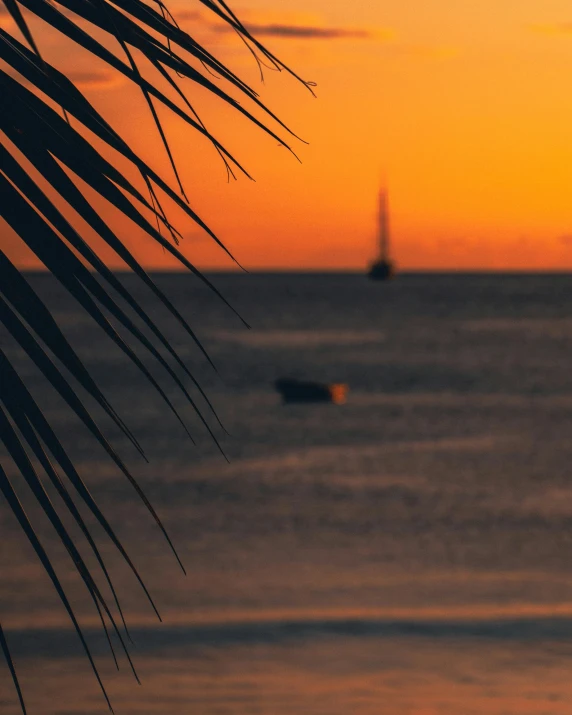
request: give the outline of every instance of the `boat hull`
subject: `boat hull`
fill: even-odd
[[[373,264],[370,269],[368,275],[370,279],[379,281],[386,280],[391,280],[395,274],[395,270],[393,265],[390,261],[382,260]]]
[[[328,384],[306,381],[302,381],[284,378],[276,380],[275,385],[277,390],[281,395],[284,403],[328,403],[341,404],[346,401],[347,385],[340,383],[332,383]]]

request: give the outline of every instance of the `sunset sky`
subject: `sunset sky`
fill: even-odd
[[[238,155],[256,179],[227,183],[225,169],[210,146],[166,114],[162,115],[179,157],[179,165],[192,205],[248,269],[363,269],[374,256],[377,193],[382,180],[388,185],[395,259],[402,269],[572,268],[572,6],[566,0],[486,0],[458,3],[447,0],[410,0],[405,3],[386,0],[242,0],[232,7],[268,47],[302,76],[317,83],[316,98],[285,74],[269,72],[261,86],[255,62],[235,37],[220,30],[198,3],[173,0],[169,5],[182,26],[206,44],[211,51],[261,91],[262,97],[308,144],[291,140],[301,162],[208,97],[189,92],[206,124]],[[72,75],[104,115],[167,178],[172,176],[140,95],[76,50],[34,25],[51,60]],[[230,261],[202,233],[183,221],[184,252],[201,267],[232,268]],[[122,223],[127,242],[149,267],[169,267],[169,261],[134,229]]]

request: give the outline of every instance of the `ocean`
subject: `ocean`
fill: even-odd
[[[139,567],[164,620],[160,624],[118,555],[96,528],[124,608],[133,643],[129,648],[142,683],[138,686],[120,652],[118,673],[70,562],[43,521],[36,522],[81,619],[115,711],[120,715],[516,715],[568,715],[572,710],[572,277],[567,275],[405,274],[388,284],[372,283],[359,274],[212,274],[211,279],[251,328],[194,278],[183,274],[157,274],[156,280],[193,326],[216,366],[216,372],[171,317],[128,274],[121,278],[163,327],[207,392],[227,432],[209,418],[228,463],[177,390],[156,368],[154,372],[189,424],[195,446],[155,392],[48,275],[30,277],[114,405],[145,448],[147,464],[103,417],[100,421],[161,515],[188,572],[184,576],[154,523],[124,479],[3,333],[2,345],[17,364]],[[0,503],[0,617],[15,660],[30,715],[97,715],[107,707],[63,608],[8,509]],[[283,405],[272,384],[280,376],[349,384],[347,404]],[[0,666],[0,711],[13,715],[20,712],[7,668]],[[22,488],[22,497],[32,515],[38,512]]]

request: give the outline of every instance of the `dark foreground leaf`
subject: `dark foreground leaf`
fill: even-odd
[[[0,27],[0,215],[93,323],[140,371],[190,437],[183,415],[174,405],[162,383],[166,378],[181,392],[201,425],[218,445],[215,429],[222,427],[203,389],[155,320],[148,315],[73,223],[77,216],[127,265],[160,303],[174,317],[205,360],[211,360],[188,322],[150,277],[106,219],[86,197],[82,182],[225,301],[216,288],[177,247],[182,234],[170,223],[162,201],[171,202],[228,253],[224,245],[190,205],[156,107],[173,112],[201,139],[210,142],[232,176],[249,172],[205,126],[181,85],[184,80],[242,115],[283,146],[293,151],[280,132],[295,136],[260,99],[257,93],[189,34],[180,29],[161,0],[34,0],[0,0],[22,38]],[[0,350],[0,435],[6,467],[0,466],[0,492],[52,583],[78,635],[110,710],[111,705],[73,608],[43,544],[20,501],[13,479],[21,480],[44,513],[91,600],[115,658],[109,628],[115,633],[135,675],[122,632],[128,634],[120,599],[96,541],[79,507],[91,512],[138,581],[156,615],[161,618],[151,596],[135,566],[37,402],[4,350]],[[99,426],[93,408],[108,417],[144,458],[144,449],[101,390],[39,296],[0,247],[0,320],[5,330],[129,482],[154,519],[184,571],[181,562],[163,524],[131,472]],[[141,90],[172,168],[176,189],[141,159],[71,82],[52,65],[28,26],[32,15],[42,19],[65,40],[90,53]],[[256,41],[223,0],[200,0],[204,8],[235,30],[258,62],[301,79]],[[11,674],[22,711],[27,711],[5,634],[0,625],[0,645]],[[77,527],[96,562],[98,573],[94,573],[81,555],[78,542],[65,525],[65,517]],[[86,27],[94,27],[113,42],[100,42]],[[145,76],[149,67],[165,86]],[[60,497],[57,506],[50,497],[48,487]],[[97,584],[102,576],[110,599]],[[171,100],[165,90],[175,93],[179,103]],[[128,177],[140,176],[141,187]]]

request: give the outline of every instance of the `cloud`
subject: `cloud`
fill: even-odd
[[[270,37],[291,39],[314,40],[363,39],[373,39],[381,33],[369,30],[356,28],[322,27],[318,25],[307,25],[273,22],[271,23],[245,23],[245,26],[254,37]],[[222,33],[235,32],[229,25],[216,25],[216,31]]]
[[[173,16],[177,22],[186,22],[190,21],[203,22],[205,21],[205,15],[199,11],[195,10],[184,9],[170,8]]]
[[[338,28],[281,24],[251,24],[246,27],[254,36],[261,36],[292,38],[305,39],[369,39],[373,37],[373,32],[362,29]]]
[[[327,27],[320,16],[313,13],[285,11],[260,11],[244,8],[238,15],[246,28],[256,37],[270,37],[294,39],[321,39],[325,40],[336,39],[367,39],[374,38],[381,34],[386,35],[386,32],[381,33],[372,29],[341,27]],[[211,13],[189,9],[175,4],[170,7],[173,15],[177,21],[187,22],[198,21],[202,29],[206,27],[219,34],[229,34],[235,32],[233,28]]]

